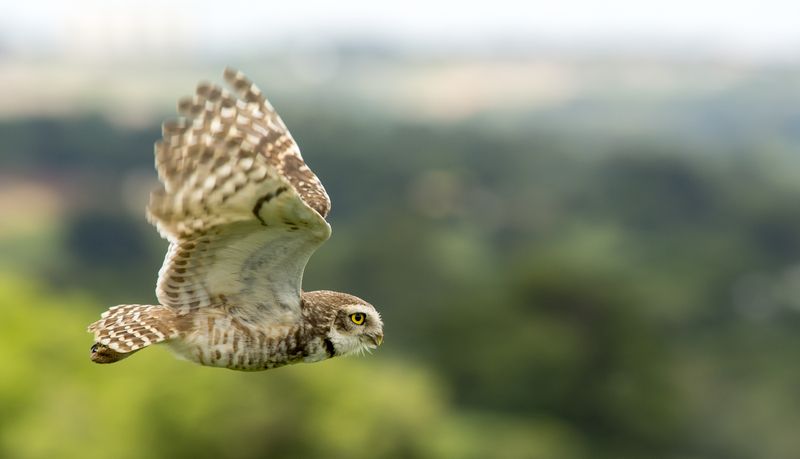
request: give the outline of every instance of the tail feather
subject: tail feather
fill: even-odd
[[[147,346],[174,338],[178,332],[175,326],[175,313],[170,309],[163,306],[139,305],[118,305],[111,308],[102,314],[100,319],[88,326],[88,331],[94,334],[96,343],[92,346],[91,359],[97,363],[112,363],[122,359]]]

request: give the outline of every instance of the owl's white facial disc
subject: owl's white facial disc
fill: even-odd
[[[383,324],[378,312],[369,303],[343,306],[337,314],[328,335],[337,356],[345,355],[362,354],[378,347],[383,342]]]

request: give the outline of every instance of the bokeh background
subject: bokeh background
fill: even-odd
[[[800,34],[798,4],[772,1],[538,2],[366,2],[128,2],[54,1],[0,2],[0,458],[576,458],[789,459],[800,457]],[[155,184],[151,146],[179,96],[190,94],[198,80],[219,81],[224,65],[240,67],[265,89],[333,198],[333,238],[315,254],[306,272],[305,288],[350,291],[376,304],[386,321],[386,342],[374,355],[252,373],[203,368],[176,359],[158,347],[111,367],[91,364],[85,327],[111,304],[154,301],[154,282],[166,245],[142,217],[148,191]]]

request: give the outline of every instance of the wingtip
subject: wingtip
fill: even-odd
[[[242,74],[241,73],[240,71],[230,66],[226,66],[223,73],[223,76],[226,81],[231,82],[236,80],[238,75]]]

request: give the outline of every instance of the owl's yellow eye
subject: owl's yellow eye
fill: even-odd
[[[350,318],[353,323],[357,325],[361,325],[364,323],[365,319],[365,314],[363,313],[354,313],[350,315]]]

